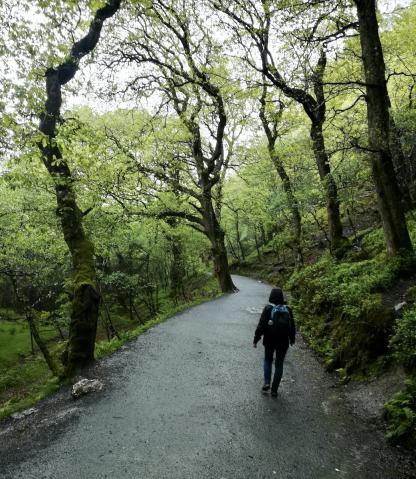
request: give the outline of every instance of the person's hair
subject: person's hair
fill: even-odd
[[[285,304],[283,292],[281,288],[273,288],[271,291],[269,298],[269,302],[273,304]]]

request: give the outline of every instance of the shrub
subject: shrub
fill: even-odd
[[[403,261],[388,261],[383,253],[375,258],[358,261],[338,261],[327,253],[317,262],[294,273],[287,284],[293,295],[293,305],[300,324],[314,349],[323,356],[328,368],[346,368],[347,371],[372,369],[371,363],[388,351],[388,338],[392,329],[393,318],[391,312],[383,307],[381,291],[391,285],[403,267]]]
[[[395,359],[407,368],[416,370],[416,307],[412,308],[412,309],[405,311],[402,318],[397,319],[394,328],[394,333],[389,344]]]
[[[416,446],[416,378],[405,380],[406,387],[405,390],[396,393],[393,398],[384,405],[384,416],[388,424],[386,437],[392,442],[398,444],[402,444],[408,447],[412,447]]]

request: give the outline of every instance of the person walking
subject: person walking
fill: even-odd
[[[271,395],[276,398],[283,372],[283,364],[289,345],[295,345],[296,328],[291,308],[285,304],[283,292],[280,288],[273,288],[269,297],[269,304],[264,307],[254,336],[253,345],[256,349],[259,340],[263,337],[263,344],[265,349],[264,368],[264,385],[262,388],[263,393],[269,391],[271,385]],[[275,371],[272,384],[271,381],[273,358],[275,354]]]

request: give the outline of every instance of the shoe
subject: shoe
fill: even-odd
[[[277,397],[278,396],[278,392],[276,390],[272,390],[271,392],[271,396],[273,397]]]
[[[265,392],[267,392],[270,388],[270,384],[264,384],[263,388],[262,386],[262,391]]]

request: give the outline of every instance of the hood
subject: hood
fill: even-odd
[[[269,302],[273,304],[284,304],[284,297],[283,292],[281,288],[273,288],[270,294],[269,298]]]

